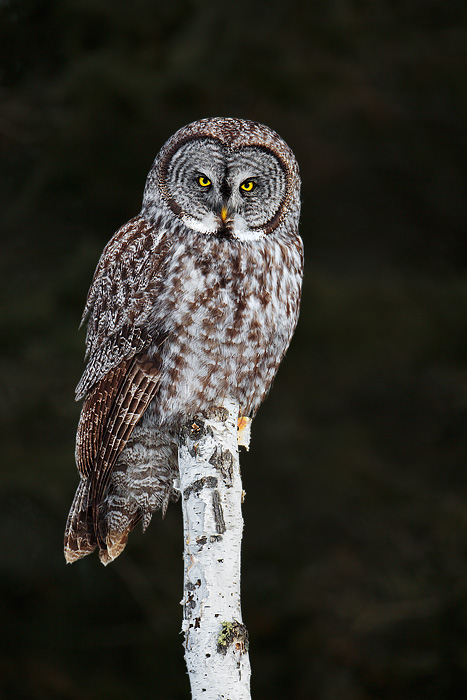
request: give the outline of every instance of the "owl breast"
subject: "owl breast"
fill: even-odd
[[[160,322],[164,319],[167,340],[162,348],[153,348],[154,352],[162,352],[162,375],[160,388],[147,413],[156,424],[174,428],[185,418],[205,409],[217,399],[231,395],[239,401],[241,415],[254,415],[270,385],[296,325],[300,294],[301,248],[286,245],[279,235],[247,244],[232,240],[192,233],[189,237],[175,237],[168,253],[164,287],[159,295],[152,323],[160,333]]]

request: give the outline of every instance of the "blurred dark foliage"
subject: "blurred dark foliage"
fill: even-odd
[[[77,480],[73,457],[78,408],[72,393],[81,373],[85,334],[77,330],[85,296],[102,247],[119,226],[139,211],[145,176],[161,144],[181,125],[206,115],[241,116],[268,123],[290,143],[300,162],[303,179],[303,236],[308,260],[301,318],[296,337],[270,396],[254,424],[252,452],[241,455],[246,499],[242,605],[250,633],[254,698],[309,700],[447,700],[467,697],[467,475],[465,466],[467,387],[465,159],[467,6],[463,0],[350,0],[226,3],[216,1],[4,0],[0,5],[1,370],[2,452],[0,527],[1,620],[0,697],[16,700],[181,699],[189,696],[181,639],[182,531],[179,506],[171,506],[164,522],[157,516],[146,535],[135,532],[123,557],[105,570],[94,556],[66,568],[62,553],[62,530]]]

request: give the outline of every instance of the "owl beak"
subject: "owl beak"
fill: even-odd
[[[221,218],[223,223],[225,223],[227,217],[228,211],[226,207],[222,207],[221,212]]]

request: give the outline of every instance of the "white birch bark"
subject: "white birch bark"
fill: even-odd
[[[187,424],[181,431],[179,453],[180,483],[184,524],[184,573],[183,622],[185,657],[191,685],[192,700],[250,700],[250,666],[248,652],[248,633],[242,621],[240,597],[240,563],[243,522],[241,511],[242,489],[239,465],[237,438],[238,405],[233,400],[223,400],[217,408]],[[243,430],[240,439],[243,444],[247,439]],[[241,427],[248,432],[249,425]]]

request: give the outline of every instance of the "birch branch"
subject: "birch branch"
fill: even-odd
[[[242,620],[240,594],[241,545],[243,522],[241,511],[242,493],[237,440],[238,403],[225,399],[219,407],[185,425],[181,431],[179,454],[180,484],[184,525],[184,564],[183,629],[185,636],[185,658],[190,679],[193,700],[250,700],[250,666],[248,652],[248,633]],[[248,445],[249,430],[248,419],[240,419],[238,442]]]

